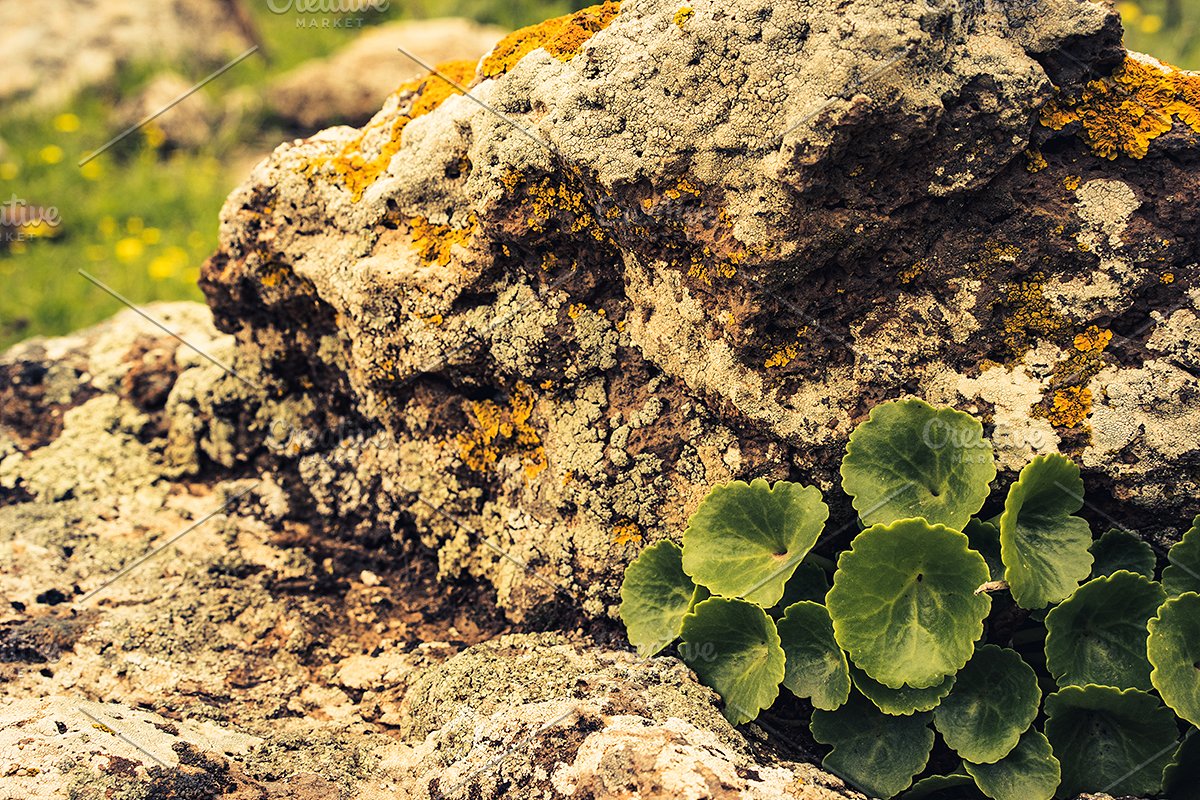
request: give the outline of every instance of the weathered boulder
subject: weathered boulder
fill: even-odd
[[[459,17],[388,23],[371,29],[328,58],[305,63],[277,79],[267,88],[266,99],[269,109],[283,121],[309,132],[335,124],[361,125],[372,117],[398,85],[422,74],[424,70],[397,49],[403,48],[426,63],[433,64],[460,59],[479,59],[506,32]]]
[[[198,66],[220,64],[249,46],[255,34],[238,22],[243,17],[230,13],[231,0],[109,0],[99,3],[88,0],[42,0],[34,9],[20,2],[0,3],[0,50],[4,55],[4,69],[0,77],[0,106],[60,107],[85,88],[105,84],[114,79],[119,69],[141,62],[182,63]]]
[[[644,797],[836,800],[858,796],[819,770],[753,745],[723,719],[715,696],[673,657],[645,661],[584,634],[501,634],[506,623],[480,586],[438,582],[434,555],[395,541],[332,543],[294,518],[274,479],[217,463],[237,442],[209,433],[210,454],[194,444],[195,400],[220,383],[233,340],[214,331],[202,305],[153,304],[144,311],[191,344],[186,346],[132,310],[66,338],[27,341],[0,356],[0,707],[0,800],[152,800],[179,797],[240,800],[489,796],[566,798],[621,796],[635,785]]]
[[[1116,15],[1086,0],[1000,3],[818,2],[795,7],[745,0],[709,7],[651,0],[605,4],[510,35],[481,60],[443,65],[442,75],[471,86],[472,100],[435,75],[404,84],[364,129],[336,128],[279,148],[226,203],[219,250],[201,276],[219,327],[237,337],[236,361],[265,391],[234,385],[204,413],[241,437],[229,464],[281,449],[254,421],[286,412],[296,432],[278,465],[296,505],[340,533],[420,535],[447,574],[486,577],[513,620],[613,614],[620,571],[640,542],[674,534],[711,484],[752,475],[814,482],[837,502],[837,467],[848,433],[878,400],[912,394],[972,411],[986,421],[1006,477],[1036,453],[1060,450],[1084,464],[1092,518],[1106,526],[1110,516],[1167,535],[1199,509],[1200,409],[1196,371],[1199,78],[1122,50]]]

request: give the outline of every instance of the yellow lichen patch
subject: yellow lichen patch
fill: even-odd
[[[685,194],[695,197],[699,197],[701,192],[700,186],[698,186],[686,176],[681,176],[674,187],[665,191],[665,196],[673,200],[678,199]]]
[[[764,367],[768,368],[781,367],[786,366],[794,360],[798,353],[798,345],[795,343],[791,343],[781,348],[777,349],[768,356],[764,361]]]
[[[1102,355],[1113,339],[1112,331],[1091,325],[1073,338],[1073,352],[1054,367],[1050,382],[1052,389],[1042,400],[1030,409],[1034,416],[1047,418],[1055,427],[1072,428],[1080,426],[1091,412],[1093,396],[1088,384],[1103,369],[1105,362]]]
[[[1069,175],[1063,178],[1063,186],[1069,191],[1074,191],[1078,190],[1081,184],[1081,177],[1079,176]]]
[[[1200,75],[1192,75],[1173,68],[1162,68],[1128,56],[1123,64],[1109,77],[1088,82],[1078,97],[1065,96],[1062,92],[1041,109],[1041,124],[1054,130],[1061,130],[1071,123],[1080,123],[1080,135],[1096,155],[1112,160],[1123,154],[1136,159],[1145,157],[1151,140],[1171,130],[1176,118],[1200,133]]]
[[[567,312],[569,318],[574,319],[578,318],[587,308],[585,304],[581,303],[573,303],[569,305]]]
[[[262,285],[267,288],[272,288],[280,284],[286,278],[290,271],[288,267],[284,265],[279,265],[267,270],[262,276],[261,281]]]
[[[921,259],[908,266],[900,271],[897,276],[900,283],[906,285],[911,283],[928,270],[928,264],[927,260]]]
[[[446,225],[433,224],[423,217],[414,217],[407,220],[414,246],[423,260],[428,263],[436,263],[444,266],[450,262],[452,247],[465,245],[473,233],[476,225],[476,216],[472,213],[468,218],[468,225],[463,228],[456,228]]]
[[[1063,389],[1055,390],[1047,418],[1055,427],[1072,428],[1084,422],[1091,411],[1092,403],[1092,392],[1088,387],[1073,386]]]
[[[612,537],[613,544],[616,546],[622,546],[628,544],[641,544],[643,537],[639,527],[631,521],[625,521],[614,527]]]
[[[1163,274],[1160,278],[1160,282],[1164,284],[1172,284],[1175,280],[1175,275],[1170,272]]]
[[[514,455],[520,458],[526,477],[531,480],[547,467],[547,459],[540,438],[529,422],[535,400],[532,389],[525,383],[519,382],[509,395],[507,407],[503,407],[490,400],[473,401],[470,405],[469,414],[472,430],[458,434],[457,441],[459,456],[469,469],[485,472],[496,465],[499,459],[507,455]]]
[[[558,221],[563,231],[569,233],[583,233],[598,242],[608,241],[608,237],[583,193],[555,181],[548,176],[526,185],[527,201],[524,205],[526,223],[530,230],[536,233],[542,233],[549,229],[552,220]]]
[[[1029,279],[1008,284],[1001,289],[1002,301],[1007,310],[1002,329],[1001,336],[1009,352],[1015,357],[1024,353],[1036,338],[1047,338],[1061,331],[1067,324],[1065,317],[1051,306],[1044,294],[1043,287],[1044,275],[1034,274]]]
[[[1111,341],[1113,335],[1111,331],[1092,325],[1074,338],[1074,346],[1079,352],[1098,354],[1104,350]]]
[[[673,23],[682,29],[688,20],[694,16],[694,10],[688,6],[680,7],[673,18]]]
[[[486,78],[498,77],[513,67],[521,58],[538,48],[542,48],[561,61],[566,61],[580,52],[584,44],[594,35],[608,26],[618,14],[620,9],[620,2],[606,2],[574,13],[551,19],[513,32],[499,42],[480,64],[480,74]]]
[[[452,95],[459,94],[459,90],[438,75],[430,74],[402,84],[393,95],[410,95],[407,113],[397,113],[395,117],[374,120],[362,129],[357,137],[346,145],[338,156],[331,160],[334,169],[341,175],[356,201],[361,198],[363,193],[387,168],[392,158],[401,148],[403,131],[409,122],[431,112]],[[455,61],[437,65],[437,71],[460,85],[470,83],[475,77],[475,61]],[[363,151],[365,140],[386,133],[385,143],[374,156],[367,156]]]
[[[1043,155],[1037,147],[1029,147],[1024,152],[1027,159],[1026,170],[1031,173],[1035,173],[1039,172],[1047,167],[1048,163]]]

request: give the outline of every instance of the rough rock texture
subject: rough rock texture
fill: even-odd
[[[1196,385],[1198,78],[1123,52],[1115,14],[1083,0],[999,3],[822,2],[790,7],[753,0],[685,7],[659,0],[605,4],[510,36],[477,64],[456,62],[441,69],[504,119],[432,76],[403,85],[364,129],[335,128],[277,149],[224,208],[221,247],[201,276],[219,327],[237,336],[236,362],[264,391],[239,386],[207,410],[241,438],[228,462],[274,457],[298,515],[306,508],[341,534],[421,536],[447,575],[474,574],[495,584],[501,605],[514,621],[613,615],[620,568],[644,541],[681,533],[682,522],[713,483],[754,476],[812,481],[838,502],[836,467],[848,433],[877,401],[909,394],[971,410],[986,420],[1007,477],[1035,453],[1061,450],[1083,463],[1098,525],[1111,517],[1167,535],[1199,509],[1200,397]],[[281,415],[306,433],[283,456],[260,422]]]
[[[232,439],[197,440],[196,397],[220,396],[222,381],[241,381],[129,310],[96,327],[59,339],[29,341],[0,356],[0,787],[0,800],[292,800],[499,797],[615,798],[637,784],[642,797],[834,800],[857,796],[820,771],[752,744],[725,722],[714,695],[674,658],[643,661],[583,632],[511,635],[492,593],[471,582],[438,581],[435,555],[414,542],[329,540],[294,518],[276,479],[248,465],[220,466]],[[220,363],[232,356],[233,339],[215,332],[203,305],[180,303],[151,305],[146,312]]]
[[[53,108],[63,105],[82,89],[109,82],[121,67],[140,62],[205,65],[222,63],[249,46],[249,32],[238,25],[227,0],[40,0],[34,8],[23,2],[0,2],[0,50],[4,55],[4,68],[0,81],[0,105],[10,108],[20,105]]]
[[[426,63],[435,64],[458,59],[479,59],[506,33],[501,29],[458,18],[437,19],[389,23],[373,28],[330,57],[306,63],[274,81],[267,91],[267,103],[270,110],[285,121],[310,132],[335,124],[363,124],[375,114],[391,92],[403,82],[422,75],[424,70],[397,49],[402,47]]]
[[[786,477],[819,485],[847,523],[853,518],[836,491],[836,468],[847,434],[878,400],[910,394],[968,409],[986,419],[1007,478],[1033,453],[1060,449],[1085,465],[1092,521],[1137,526],[1158,546],[1199,510],[1197,355],[1197,78],[1121,50],[1115,15],[1082,0],[936,4],[870,0],[777,7],[755,0],[685,7],[650,0],[606,4],[508,36],[482,59],[439,68],[500,116],[431,75],[405,83],[363,129],[335,128],[279,148],[227,202],[220,249],[202,275],[219,334],[195,304],[150,309],[208,356],[202,356],[130,313],[69,338],[26,342],[0,359],[0,696],[79,698],[216,726],[204,740],[191,726],[163,740],[129,711],[165,764],[116,762],[73,717],[62,721],[74,738],[55,745],[42,706],[24,705],[4,722],[42,721],[31,740],[61,774],[134,773],[122,788],[96,783],[114,800],[151,798],[157,768],[205,782],[192,797],[838,797],[840,784],[806,765],[822,752],[776,718],[734,732],[678,662],[634,659],[613,624],[620,572],[642,542],[674,535],[711,484],[731,478]],[[4,771],[51,768],[22,758],[3,748]],[[43,779],[35,791],[64,798],[61,780]]]

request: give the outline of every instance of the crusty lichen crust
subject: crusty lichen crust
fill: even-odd
[[[1037,452],[1062,451],[1085,463],[1109,514],[1126,505],[1166,528],[1200,496],[1196,457],[1200,418],[1187,361],[1197,298],[1194,78],[1122,50],[1116,14],[1086,0],[995,6],[969,16],[952,4],[865,0],[784,6],[756,0],[710,5],[648,0],[598,6],[519,31],[476,64],[458,63],[401,88],[363,130],[336,128],[281,148],[231,197],[223,213],[222,248],[205,267],[202,281],[221,327],[237,335],[239,358],[257,362],[278,397],[305,397],[323,428],[364,428],[387,446],[271,451],[283,470],[298,469],[310,508],[364,534],[415,537],[437,551],[443,575],[484,578],[513,620],[614,615],[620,570],[641,544],[680,533],[686,516],[713,483],[754,476],[806,480],[838,498],[836,465],[847,434],[876,401],[908,394],[970,410],[987,423],[1003,469],[1011,472]],[[1116,98],[1132,90],[1159,120],[1152,124]]]

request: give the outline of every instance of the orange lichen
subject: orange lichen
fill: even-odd
[[[686,176],[682,176],[677,181],[675,187],[668,189],[664,192],[665,196],[671,199],[678,199],[685,194],[695,197],[699,197],[701,192],[700,188]]]
[[[693,17],[695,13],[693,9],[684,5],[683,7],[679,8],[673,18],[673,23],[682,29],[687,21]]]
[[[614,545],[621,546],[631,543],[635,544],[641,544],[643,537],[639,527],[631,521],[625,521],[614,527],[612,539]]]
[[[546,455],[539,436],[529,422],[535,400],[532,389],[526,383],[518,382],[510,394],[506,408],[490,400],[472,401],[469,412],[471,430],[457,434],[458,454],[468,468],[477,471],[485,471],[495,466],[500,459],[507,455],[514,455],[520,458],[527,479],[532,479],[547,467]]]
[[[801,340],[808,331],[807,325],[797,330],[794,341],[788,343],[771,351],[763,363],[764,368],[773,368],[784,367],[793,362],[800,352]]]
[[[1055,427],[1074,428],[1084,421],[1091,412],[1092,402],[1092,392],[1088,387],[1072,386],[1064,389],[1055,390],[1047,418]]]
[[[267,288],[272,288],[280,284],[290,273],[290,269],[285,265],[277,265],[272,268],[264,272],[261,278],[262,285]]]
[[[517,30],[500,41],[480,64],[480,74],[487,78],[499,77],[513,67],[521,58],[538,48],[542,48],[561,61],[566,61],[579,53],[583,46],[591,37],[611,24],[620,11],[620,3],[613,1],[601,4]]]
[[[1111,341],[1113,336],[1111,331],[1092,325],[1083,332],[1075,336],[1073,344],[1079,352],[1098,354],[1104,350]]]
[[[1054,367],[1050,382],[1052,388],[1042,400],[1031,408],[1031,413],[1035,416],[1047,418],[1055,427],[1074,428],[1080,426],[1091,412],[1093,396],[1088,384],[1104,367],[1103,353],[1113,339],[1112,331],[1091,325],[1083,331],[1075,335],[1073,342],[1074,351]]]
[[[1171,67],[1162,68],[1128,56],[1124,62],[1110,77],[1089,81],[1076,98],[1061,92],[1041,110],[1041,124],[1054,130],[1060,130],[1072,123],[1080,123],[1079,134],[1096,155],[1112,160],[1123,154],[1136,159],[1146,157],[1150,141],[1171,130],[1177,118],[1200,134],[1200,75],[1192,75]]]
[[[1008,312],[1004,320],[1001,336],[1009,352],[1015,357],[1019,357],[1031,346],[1034,339],[1047,338],[1063,329],[1067,323],[1065,317],[1051,306],[1043,291],[1044,275],[1034,274],[1029,279],[1008,284],[1001,289],[1002,304],[1006,307]]]
[[[550,229],[552,221],[558,223],[559,229],[568,233],[583,233],[598,242],[608,242],[608,235],[597,219],[591,206],[583,193],[547,176],[536,181],[525,184],[526,198],[523,208],[527,227],[535,233],[543,233]],[[513,186],[520,185],[519,179]]]
[[[925,259],[921,259],[902,269],[897,275],[899,282],[905,286],[911,283],[928,270],[929,264]]]
[[[794,342],[776,350],[764,360],[764,368],[785,367],[794,360],[798,353],[798,345]]]
[[[356,202],[371,184],[385,171],[402,144],[402,132],[409,122],[433,111],[451,96],[461,93],[452,84],[432,73],[402,84],[392,96],[407,97],[407,112],[397,114],[390,118],[377,118],[362,129],[356,138],[345,145],[340,154],[331,160],[333,167],[342,177]],[[474,80],[476,64],[472,61],[454,61],[438,65],[436,70],[462,86]],[[364,151],[364,143],[381,135],[387,136],[376,154],[368,156]]]
[[[436,263],[443,266],[449,263],[451,258],[451,249],[455,246],[464,246],[473,233],[476,225],[476,216],[472,213],[467,220],[467,225],[462,228],[454,228],[447,225],[433,224],[423,217],[414,217],[407,220],[414,246],[423,260],[428,263]]]
[[[1170,272],[1163,274],[1160,278],[1160,282],[1164,284],[1170,284],[1174,283],[1175,279],[1175,275]]]

